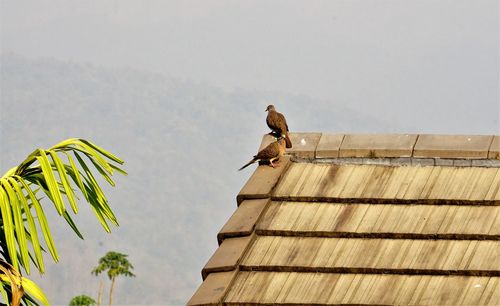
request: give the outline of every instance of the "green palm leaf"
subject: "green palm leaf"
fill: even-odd
[[[78,213],[78,192],[82,195],[93,211],[105,230],[110,232],[108,221],[118,226],[118,222],[98,181],[99,176],[111,185],[116,186],[111,177],[115,172],[126,175],[127,173],[118,167],[124,162],[111,153],[88,141],[81,139],[68,139],[47,150],[37,149],[26,158],[20,165],[9,170],[0,179],[0,225],[2,233],[0,243],[3,247],[2,257],[18,271],[21,266],[29,274],[31,261],[42,274],[45,270],[42,255],[45,245],[54,261],[58,262],[58,256],[49,226],[44,212],[49,206],[53,206],[60,216],[64,218],[79,238],[83,238],[69,212]],[[37,286],[29,280],[23,281],[26,291],[43,303],[47,301]],[[0,277],[3,281],[0,290],[0,295],[6,295],[5,279],[6,275],[0,272]],[[36,192],[42,192],[48,200],[44,203],[37,197]],[[70,211],[66,209],[67,205],[71,207]]]
[[[31,202],[31,206],[35,208],[36,213],[42,233],[44,237],[45,242],[55,262],[59,261],[55,246],[45,214],[40,203],[36,197],[35,194],[28,185],[20,176],[14,175],[13,177],[18,180],[27,192],[29,198]],[[38,264],[43,267],[43,261]],[[39,272],[44,272],[43,268]],[[34,252],[37,252],[36,248]]]
[[[12,216],[10,201],[12,201],[15,206],[14,200],[10,200],[6,190],[3,188],[4,182],[0,180],[0,211],[2,215],[2,224],[4,231],[5,240],[8,250],[8,252],[9,260],[14,266],[18,265],[15,240],[14,227]]]

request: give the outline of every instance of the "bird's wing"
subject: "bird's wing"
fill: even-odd
[[[276,111],[269,111],[268,116],[267,114],[266,122],[268,126],[268,127],[274,131],[279,131],[281,134],[283,125],[282,120]]]
[[[278,142],[273,142],[260,151],[259,150],[258,154],[254,157],[261,160],[268,160],[274,158],[278,156],[280,151],[279,150],[279,146]]]
[[[279,113],[277,113],[279,124],[281,125],[282,131],[286,131],[287,132],[289,131],[287,123],[285,118],[283,114]]]

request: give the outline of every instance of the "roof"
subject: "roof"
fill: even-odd
[[[498,304],[500,296],[500,136],[456,135],[291,133],[293,147],[277,169],[259,165],[237,196],[237,209],[218,234],[219,247],[202,270],[203,282],[187,305],[225,304],[230,305],[305,304],[324,305],[347,304],[377,304],[488,305]],[[262,147],[271,141],[270,136],[264,136]]]

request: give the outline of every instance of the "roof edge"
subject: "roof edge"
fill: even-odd
[[[500,135],[454,135],[432,134],[358,134],[303,132],[290,133],[293,147],[287,150],[288,154],[301,159],[313,160],[347,158],[368,158],[372,159],[389,158],[399,158],[443,160],[466,160],[465,165],[470,161],[479,160],[489,160],[500,161]],[[267,134],[263,136],[260,149],[274,141],[273,137]],[[498,167],[500,164],[493,162],[491,166]],[[432,164],[439,165],[439,161]]]

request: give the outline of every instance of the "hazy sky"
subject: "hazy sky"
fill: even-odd
[[[34,84],[25,91],[46,93],[45,98],[79,97],[70,109],[47,110],[51,115],[83,109],[106,109],[98,96],[101,88],[94,84],[88,88],[76,81],[63,90],[53,83],[64,79],[64,73],[74,62],[77,77],[88,83],[95,76],[114,79],[116,69],[104,70],[99,76],[96,68],[83,69],[85,63],[107,67],[129,67],[208,85],[206,92],[217,94],[204,100],[213,102],[214,96],[244,102],[244,107],[225,107],[221,113],[200,107],[190,120],[205,119],[185,124],[197,133],[182,132],[184,139],[193,139],[193,150],[217,161],[189,180],[201,186],[187,198],[190,205],[178,206],[170,202],[169,192],[185,195],[185,187],[179,175],[199,170],[189,164],[155,176],[140,177],[132,172],[114,192],[134,209],[146,203],[141,212],[161,208],[167,218],[157,224],[146,218],[138,220],[142,228],[129,228],[126,223],[141,214],[116,205],[117,213],[126,216],[120,231],[134,231],[134,235],[120,236],[120,232],[106,239],[129,247],[131,259],[138,258],[135,249],[156,259],[134,264],[154,272],[155,276],[170,283],[157,292],[138,291],[143,294],[172,295],[168,290],[180,292],[175,301],[188,299],[199,284],[181,287],[190,279],[174,269],[181,269],[201,283],[200,271],[215,249],[217,232],[236,207],[235,196],[252,171],[236,172],[237,168],[251,157],[265,127],[264,101],[249,102],[255,97],[287,97],[295,102],[278,101],[277,107],[288,115],[290,126],[308,130],[312,121],[325,121],[322,132],[351,131],[369,127],[367,131],[462,134],[500,134],[500,0],[448,0],[216,1],[89,1],[0,1],[0,52],[18,54],[35,60],[19,60],[34,70],[19,68],[18,75],[44,67],[56,67],[44,76],[53,82],[38,82],[36,74],[26,82],[15,80],[11,84]],[[97,116],[90,112],[74,116],[71,129],[42,121],[47,114],[30,112],[30,105],[18,105],[21,110],[0,118],[0,138],[3,125],[16,128],[21,117],[24,136],[18,129],[8,150],[15,157],[30,153],[31,141],[48,141],[49,137],[62,140],[63,133],[86,128],[86,135],[102,135],[101,139],[112,139],[119,145],[108,147],[109,142],[100,144],[120,156],[125,156],[128,169],[143,169],[144,161],[167,160],[175,165],[175,154],[187,154],[186,160],[205,162],[191,152],[176,152],[174,136],[161,134],[161,128],[137,132],[138,121],[123,122],[120,112],[103,113]],[[238,147],[232,155],[232,164],[224,160],[224,164],[203,145],[205,140],[218,147],[231,144],[231,137],[223,138],[228,126],[215,122],[220,115],[236,121],[243,117],[229,115],[227,109],[244,109],[254,119],[257,110],[262,116],[262,122],[246,122],[246,132],[255,126],[251,149]],[[160,106],[141,113],[142,117],[165,128],[165,122],[182,114],[175,105],[163,113],[154,113]],[[199,264],[190,271],[179,265],[165,273],[164,261],[175,265],[180,257],[194,257]],[[127,88],[113,97],[120,102],[126,99],[136,112],[143,112],[143,106],[132,104],[135,88]],[[197,93],[181,91],[185,103],[203,103],[203,89],[190,85],[185,88],[199,88]],[[328,118],[331,102],[331,113],[353,124],[333,124],[326,120],[317,120],[316,113]],[[175,246],[175,258],[165,258],[163,253],[155,252],[159,243],[165,246]],[[152,181],[160,187],[148,193],[146,200],[125,187],[136,186],[137,190],[149,190]],[[176,88],[168,88],[165,94],[160,91],[150,104],[165,102],[159,98],[175,96]],[[183,250],[175,240],[168,240],[167,231],[193,248]],[[147,228],[163,225],[162,231],[143,239]],[[156,153],[145,159],[137,148],[138,143]],[[138,280],[148,275],[144,272],[132,286],[148,287],[149,283]],[[0,115],[13,101],[0,101]],[[115,140],[115,129],[131,143]],[[37,61],[45,57],[66,61],[64,65],[57,61]],[[81,246],[98,242],[91,235]],[[147,97],[147,86],[139,86],[143,91],[137,97]],[[87,262],[103,254],[85,254]],[[34,94],[32,103],[39,103],[39,96]],[[17,94],[19,87],[4,91]],[[134,239],[149,244],[142,248]],[[237,135],[239,142],[250,135]],[[198,135],[216,135],[202,140]],[[111,80],[108,84],[130,84]],[[120,93],[131,95],[120,100]],[[39,88],[51,84],[46,92]],[[65,258],[79,262],[81,258]],[[162,299],[155,304],[169,303]],[[54,77],[54,71],[64,72]],[[32,101],[25,97],[19,101]]]
[[[407,1],[394,0],[298,1],[122,1],[1,1],[2,51],[9,51],[32,57],[46,56],[109,66],[127,66],[158,72],[171,76],[209,83],[226,89],[241,88],[295,93],[330,100],[381,116],[388,120],[402,119],[422,132],[445,133],[499,133],[499,0],[429,0]]]

